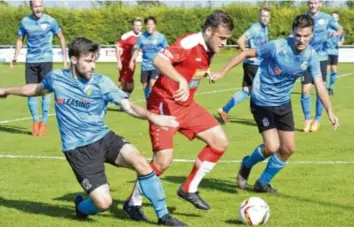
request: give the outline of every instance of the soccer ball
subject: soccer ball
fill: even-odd
[[[270,214],[270,209],[268,205],[265,201],[260,198],[256,197],[250,197],[242,202],[240,207],[239,210],[240,217],[243,222],[249,226],[255,226],[259,225],[264,224],[268,221]]]

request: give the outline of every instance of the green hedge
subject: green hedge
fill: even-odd
[[[173,42],[176,38],[185,33],[199,31],[206,17],[214,9],[201,7],[189,8],[169,8],[163,5],[159,6],[144,7],[140,5],[133,7],[122,4],[113,4],[102,7],[86,9],[46,8],[46,13],[56,18],[67,40],[77,36],[84,36],[104,44],[113,44],[121,35],[130,29],[130,19],[137,16],[145,17],[149,15],[156,16],[158,23],[158,30],[165,34],[169,42]],[[0,20],[2,26],[0,30],[0,44],[5,45],[10,44],[14,45],[16,40],[18,26],[21,18],[31,13],[28,6],[16,7],[12,7],[0,4]],[[257,21],[259,6],[254,5],[236,4],[220,7],[233,16],[236,27],[233,36],[229,41],[230,44],[234,44],[237,38],[253,23]],[[287,36],[289,34],[292,21],[295,16],[307,11],[306,7],[289,8],[285,7],[272,7],[272,16],[269,28],[271,39]],[[341,23],[345,30],[346,35],[345,44],[354,44],[354,29],[351,22],[354,22],[354,10],[344,9],[336,9],[324,8],[323,11],[328,12],[334,10],[338,11],[341,17]],[[54,43],[59,44],[56,38]]]

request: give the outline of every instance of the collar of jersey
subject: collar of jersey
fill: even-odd
[[[203,46],[206,51],[208,52],[209,50],[206,44],[204,39],[203,34],[202,32],[199,32],[198,35],[199,44]]]

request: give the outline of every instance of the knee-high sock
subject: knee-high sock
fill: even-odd
[[[140,186],[142,192],[149,201],[151,202],[154,209],[158,218],[160,218],[169,213],[167,207],[165,200],[165,195],[159,177],[154,173],[156,172],[150,172],[152,173],[143,176],[139,176],[138,179],[138,183]]]
[[[311,120],[311,95],[309,94],[302,94],[301,98],[301,102],[302,110],[306,121],[307,120]]]
[[[28,97],[28,105],[33,121],[33,122],[38,121],[39,121],[38,110],[38,97]]]
[[[193,168],[186,180],[182,186],[183,190],[186,192],[193,193],[197,192],[200,183],[206,174],[210,172],[214,167],[220,158],[224,153],[225,152],[214,149],[209,146],[205,146],[202,150],[198,155]]]
[[[87,198],[89,199],[83,200],[83,201],[79,203],[78,207],[79,211],[80,211],[85,214],[88,215],[94,215],[100,212],[95,206],[93,200],[91,198]]]
[[[135,184],[132,192],[128,199],[129,201],[129,206],[141,206],[143,201],[143,194],[139,184],[136,181],[136,184]],[[152,161],[151,160],[150,165],[151,167],[157,176],[160,176],[162,173],[162,171],[161,171],[154,165]]]
[[[329,90],[330,89],[332,89],[333,91],[335,83],[337,79],[337,72],[332,72],[330,76]]]
[[[228,113],[232,108],[240,103],[244,100],[249,96],[250,96],[250,93],[242,89],[238,91],[234,93],[234,94],[230,99],[225,105],[222,109],[223,109],[224,112]]]
[[[256,164],[259,162],[263,161],[265,158],[262,152],[263,144],[262,144],[258,146],[257,146],[255,150],[253,151],[251,155],[245,158],[242,164],[247,168],[251,168]]]
[[[280,160],[277,154],[278,153],[276,153],[272,155],[269,160],[266,168],[259,179],[258,180],[259,182],[262,186],[267,185],[268,185],[278,172],[284,167],[286,163],[284,161]]]
[[[315,120],[319,120],[318,121],[322,118],[321,117],[323,110],[323,105],[321,100],[318,95],[316,98],[316,113]]]
[[[49,95],[44,95],[46,96],[42,96],[42,122],[45,123],[47,122],[48,118],[48,116],[50,108],[51,100],[51,96]]]

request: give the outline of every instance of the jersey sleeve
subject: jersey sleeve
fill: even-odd
[[[165,36],[163,34],[162,39],[162,48],[166,48],[168,46],[168,42]]]
[[[274,41],[272,41],[260,46],[259,46],[256,48],[257,56],[264,59],[272,57],[275,52],[276,46]]]
[[[141,50],[142,48],[142,36],[144,35],[140,35],[136,44],[136,49]]]
[[[127,94],[117,87],[111,79],[107,77],[103,77],[102,81],[100,85],[101,90],[103,97],[104,100],[108,102],[111,102],[117,105],[119,105],[122,99],[127,98],[128,98]]]
[[[251,39],[252,37],[256,36],[257,32],[253,24],[244,34],[245,35],[247,39]]]
[[[331,28],[337,31],[340,27],[341,27],[337,21],[335,21],[335,20],[332,16],[331,19],[329,21],[329,28]]]
[[[61,32],[61,29],[58,24],[56,20],[54,18],[51,23],[51,29],[54,34],[57,34]]]
[[[158,55],[160,55],[170,60],[172,62],[170,63],[175,63],[182,62],[189,54],[191,50],[191,49],[184,48],[181,44],[182,43],[178,40],[173,44],[169,46],[165,49]]]
[[[53,85],[54,79],[53,81],[54,73],[55,72],[51,71],[44,77],[44,79],[41,83],[41,87],[46,90],[50,92],[54,92]]]
[[[21,22],[18,29],[17,35],[20,36],[24,37],[26,35],[26,31],[24,27],[22,20]]]
[[[321,77],[321,75],[320,62],[317,54],[313,49],[312,52],[311,59],[309,60],[308,71],[313,78]]]

